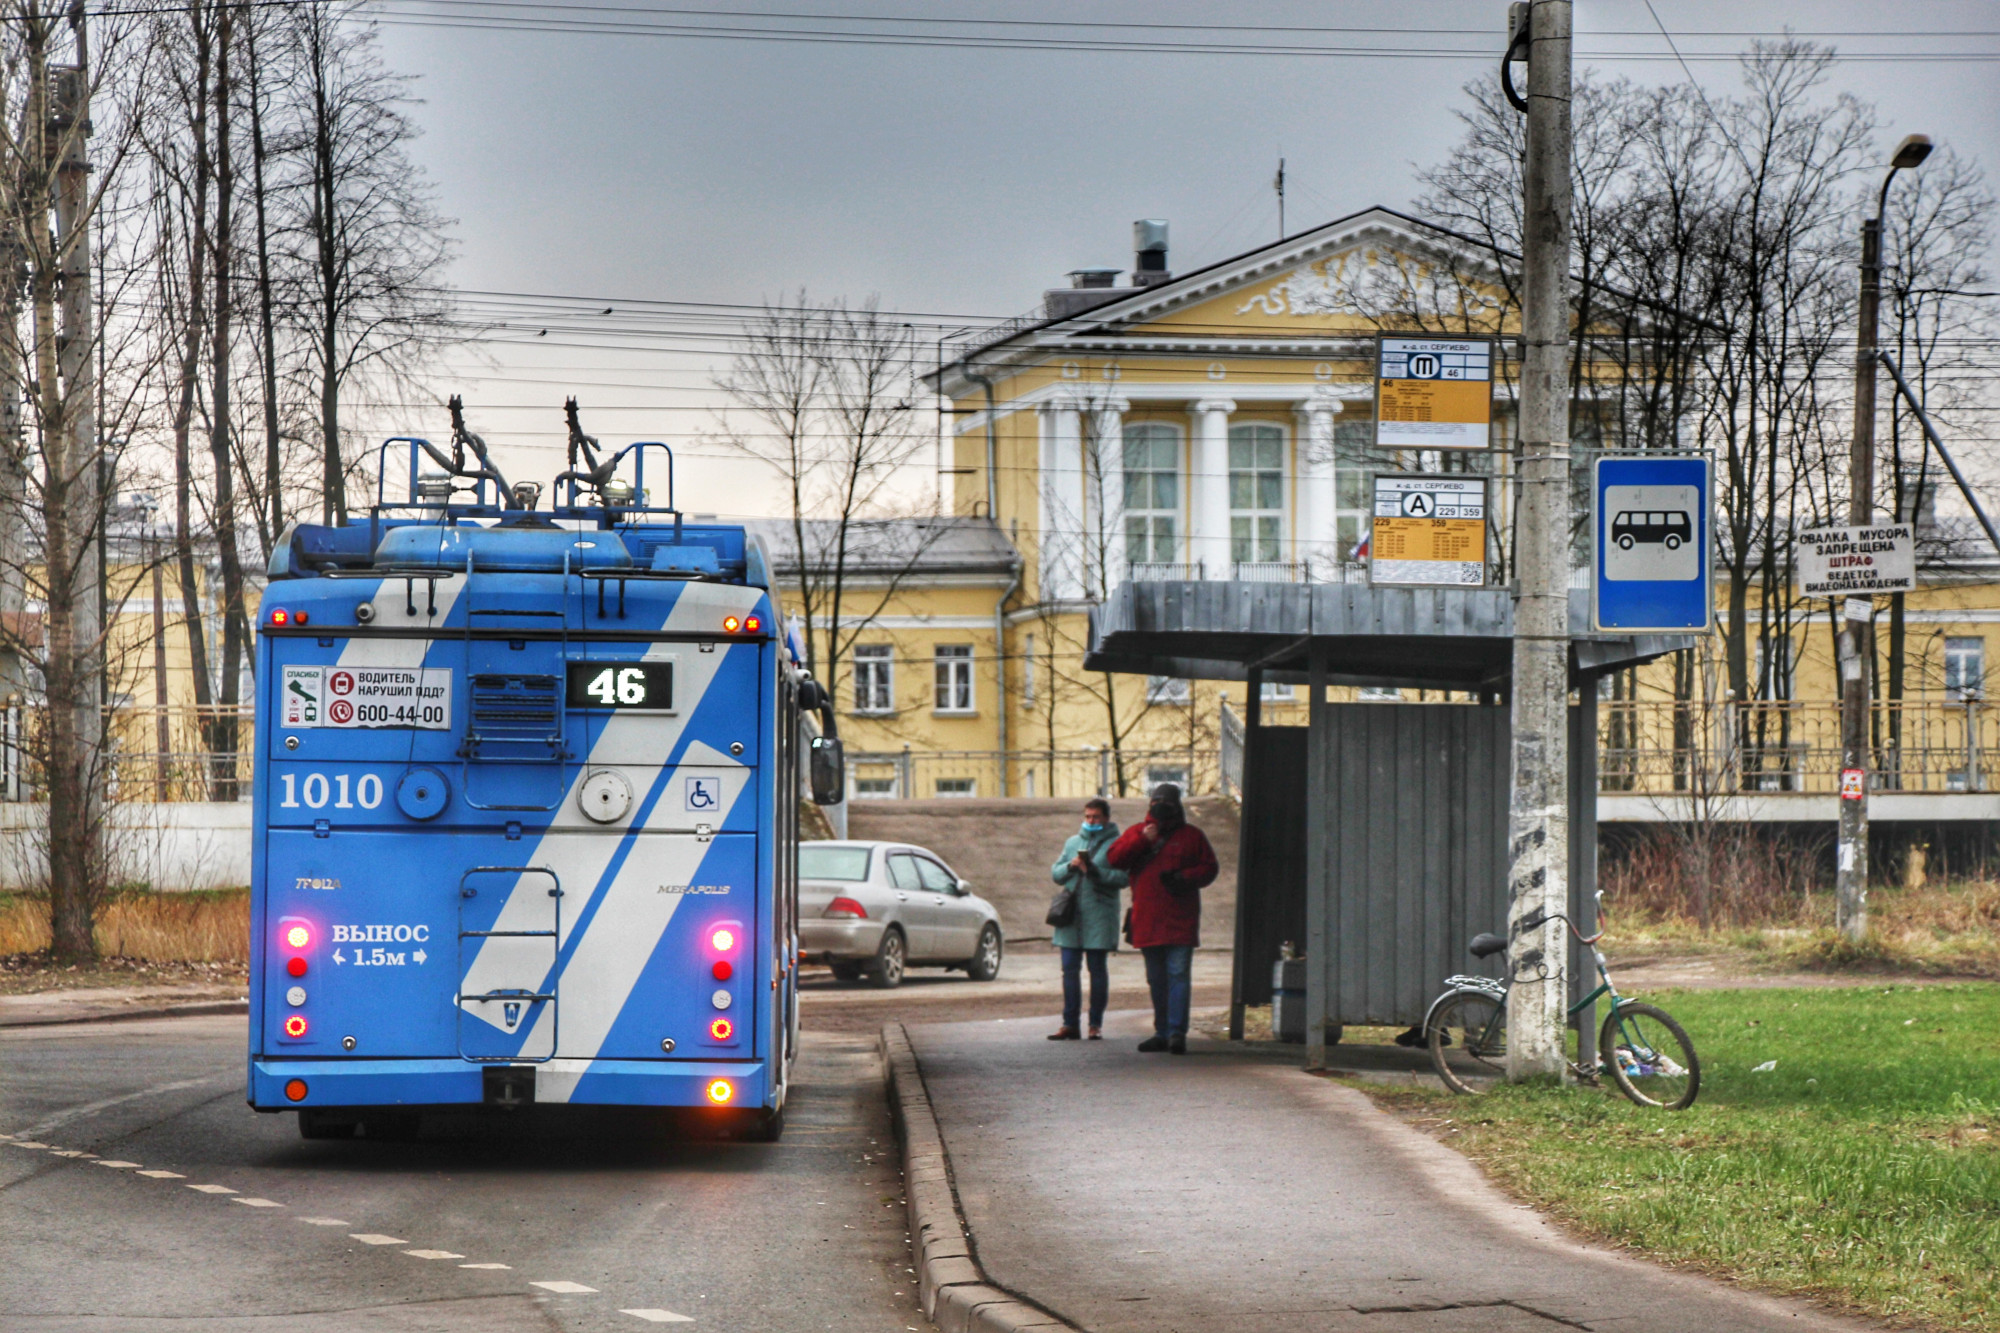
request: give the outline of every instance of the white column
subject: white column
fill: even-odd
[[[1295,470],[1297,488],[1295,558],[1307,566],[1311,578],[1322,580],[1338,577],[1339,562],[1344,554],[1337,551],[1336,510],[1336,462],[1334,444],[1334,415],[1341,409],[1341,401],[1328,390],[1316,388],[1299,404]]]
[[[1185,559],[1202,563],[1209,579],[1228,579],[1231,575],[1228,479],[1228,423],[1236,404],[1228,399],[1205,399],[1194,402],[1195,427],[1188,482],[1190,526]]]
[[[1122,500],[1123,494],[1123,458],[1122,417],[1131,407],[1128,399],[1115,395],[1099,401],[1093,414],[1085,481],[1090,490],[1091,514],[1087,558],[1095,592],[1099,587],[1106,593],[1125,577]],[[1105,567],[1101,572],[1095,567],[1101,558]]]
[[[1080,411],[1074,398],[1058,398],[1042,406],[1039,415],[1041,449],[1039,523],[1040,552],[1038,572],[1043,600],[1076,600],[1084,595],[1082,535],[1086,518]]]

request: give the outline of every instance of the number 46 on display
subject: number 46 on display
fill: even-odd
[[[647,673],[640,667],[607,668],[590,680],[585,691],[605,705],[635,705],[647,702]]]

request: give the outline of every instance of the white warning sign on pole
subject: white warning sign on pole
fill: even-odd
[[[1795,555],[1802,598],[1865,596],[1913,591],[1915,587],[1915,557],[1913,527],[1908,523],[1896,523],[1801,530],[1795,537]]]

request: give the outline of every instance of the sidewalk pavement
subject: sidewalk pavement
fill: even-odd
[[[239,992],[217,986],[162,986],[158,987],[109,987],[43,991],[14,995],[0,995],[0,1028],[110,1021],[132,1018],[237,1013],[247,1012],[247,999]]]
[[[1105,1042],[1046,1042],[1047,1019],[908,1026],[977,1258],[987,1281],[1094,1333],[1347,1333],[1551,1333],[1563,1327],[1638,1333],[1824,1333],[1868,1327],[1799,1303],[1758,1296],[1571,1239],[1492,1187],[1465,1158],[1374,1107],[1360,1091],[1298,1070],[1296,1049],[1258,1052],[1197,1038],[1187,1058],[1136,1053],[1151,1017],[1125,1011],[1109,1017]]]

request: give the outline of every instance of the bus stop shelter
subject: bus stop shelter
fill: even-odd
[[[1465,951],[1472,935],[1505,930],[1513,599],[1506,589],[1391,588],[1349,583],[1126,582],[1095,612],[1085,669],[1248,684],[1231,1030],[1240,1037],[1243,1007],[1271,999],[1271,967],[1286,940],[1302,946],[1306,960],[1307,1065],[1318,1066],[1345,1025],[1415,1025],[1450,973],[1482,970]],[[1596,681],[1602,676],[1692,645],[1689,636],[1596,634],[1589,631],[1587,590],[1572,590],[1571,611],[1570,829],[1571,917],[1586,932],[1593,928],[1596,879]],[[1327,702],[1329,685],[1466,692],[1470,703]],[[1260,704],[1265,681],[1306,686],[1308,726],[1266,727]],[[1571,951],[1571,984],[1583,980],[1583,952]]]

